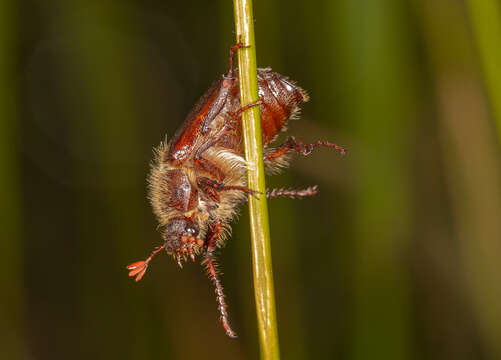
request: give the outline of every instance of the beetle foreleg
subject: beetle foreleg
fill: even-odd
[[[216,298],[218,305],[218,309],[220,313],[220,319],[227,336],[231,338],[237,338],[236,333],[231,328],[227,311],[227,305],[225,301],[225,297],[222,285],[219,278],[215,264],[214,251],[217,240],[221,233],[221,223],[218,222],[210,226],[205,246],[206,246],[206,254],[203,263],[206,267],[210,278],[215,288]]]

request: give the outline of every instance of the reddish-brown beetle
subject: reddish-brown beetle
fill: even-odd
[[[163,231],[164,244],[156,249],[147,259],[128,265],[129,275],[138,281],[142,279],[152,258],[163,249],[174,256],[179,266],[189,257],[194,261],[196,255],[202,255],[204,264],[214,285],[222,324],[228,337],[237,337],[229,324],[223,290],[215,265],[214,250],[222,245],[231,232],[230,223],[237,213],[240,205],[245,202],[248,194],[259,195],[246,187],[246,169],[242,140],[242,130],[239,118],[242,112],[253,106],[260,106],[265,169],[269,172],[275,172],[279,169],[288,166],[290,152],[294,151],[303,155],[309,155],[315,147],[322,146],[332,148],[344,154],[346,149],[325,140],[306,145],[292,137],[276,149],[267,147],[285,127],[288,120],[296,115],[302,102],[309,101],[305,91],[287,78],[268,69],[258,69],[259,101],[242,107],[240,103],[238,74],[233,63],[234,53],[244,45],[238,44],[230,48],[230,69],[222,78],[213,83],[197,103],[173,138],[168,142],[161,143],[157,149],[149,180],[150,199]],[[315,195],[318,187],[314,186],[303,190],[274,189],[266,193],[268,198],[283,196],[294,198]]]

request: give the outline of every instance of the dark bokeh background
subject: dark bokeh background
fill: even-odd
[[[311,101],[304,106],[301,120],[290,123],[290,132],[307,141],[329,139],[349,148],[346,159],[324,149],[305,159],[297,159],[289,171],[269,179],[269,186],[302,187],[317,183],[322,191],[317,198],[299,201],[280,199],[269,203],[282,359],[501,359],[501,232],[500,155],[466,7],[459,0],[312,1],[254,1],[258,64],[289,76],[310,92]],[[153,147],[173,132],[208,85],[227,69],[227,51],[234,41],[232,3],[228,1],[183,1],[3,0],[0,4],[0,119],[1,253],[0,352],[10,359],[255,359],[258,355],[256,325],[251,282],[247,208],[234,226],[234,236],[220,255],[232,321],[240,336],[237,341],[226,338],[220,326],[213,291],[199,264],[189,264],[181,271],[168,256],[159,256],[138,285],[128,278],[124,265],[144,257],[161,240],[146,195],[146,178]]]

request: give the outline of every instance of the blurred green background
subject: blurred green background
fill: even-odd
[[[349,148],[347,158],[321,149],[308,158],[296,158],[290,170],[268,179],[268,186],[303,187],[318,183],[321,193],[312,200],[277,199],[269,203],[282,359],[501,359],[501,227],[500,150],[490,104],[484,75],[468,8],[461,0],[359,0],[315,1],[254,1],[258,64],[291,77],[312,95],[299,120],[291,122],[289,132],[308,142],[325,138]],[[0,118],[1,254],[0,351],[5,359],[257,359],[259,353],[251,281],[247,209],[243,208],[231,240],[220,256],[232,323],[240,336],[237,341],[226,338],[220,326],[212,287],[199,264],[189,264],[181,271],[168,256],[159,256],[138,285],[127,277],[126,264],[144,258],[161,240],[146,195],[146,179],[154,145],[175,131],[204,89],[227,69],[227,51],[234,41],[233,9],[230,1],[186,1],[3,0],[0,4]],[[500,34],[493,33],[492,49],[499,48]],[[493,20],[477,17],[478,25]]]

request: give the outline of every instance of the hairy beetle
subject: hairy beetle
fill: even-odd
[[[240,205],[246,201],[248,194],[259,196],[256,192],[246,186],[246,165],[242,140],[241,113],[253,106],[260,106],[265,169],[272,173],[288,165],[291,151],[308,156],[315,147],[323,146],[334,149],[345,155],[345,148],[327,141],[320,141],[310,144],[305,144],[292,137],[276,148],[268,147],[278,134],[285,129],[288,120],[296,116],[302,103],[308,101],[307,93],[286,77],[267,69],[258,69],[259,101],[244,106],[240,105],[238,73],[233,62],[236,51],[244,46],[240,43],[230,48],[230,67],[228,72],[212,84],[196,104],[172,139],[164,142],[157,148],[149,179],[149,197],[163,233],[163,243],[145,260],[128,264],[129,275],[139,281],[143,277],[152,258],[163,249],[175,258],[179,266],[190,257],[194,261],[196,255],[200,255],[214,285],[222,324],[228,337],[237,337],[229,324],[223,290],[215,264],[214,251],[224,243],[231,231],[230,223],[237,213]],[[315,195],[318,187],[314,186],[303,190],[272,189],[265,194],[269,198],[282,196],[294,198]]]

